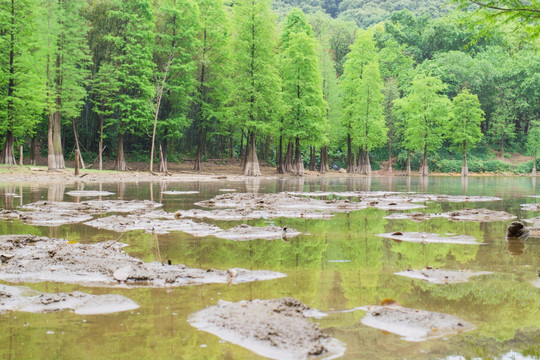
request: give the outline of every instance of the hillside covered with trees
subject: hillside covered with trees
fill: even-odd
[[[516,10],[510,1],[484,3],[457,0],[449,4],[443,1],[309,0],[144,0],[3,0],[0,5],[0,109],[1,163],[16,165],[21,145],[26,156],[35,161],[40,143],[50,170],[65,168],[64,156],[71,159],[79,152],[81,161],[100,167],[107,158],[115,158],[115,170],[127,170],[127,161],[147,161],[159,171],[167,171],[168,162],[194,158],[194,170],[203,170],[206,158],[240,159],[246,175],[260,175],[259,160],[276,166],[278,172],[302,175],[305,167],[326,172],[332,166],[346,168],[349,173],[369,174],[384,164],[385,170],[462,172],[509,171],[511,165],[494,159],[496,151],[502,159],[507,152],[526,153],[536,158],[540,145],[540,104],[539,9],[536,1],[525,2]],[[534,172],[536,161],[530,161],[514,171]]]

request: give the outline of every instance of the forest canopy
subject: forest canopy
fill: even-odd
[[[15,165],[21,148],[33,163],[45,156],[50,170],[61,169],[77,155],[82,163],[101,168],[114,158],[114,169],[126,171],[128,161],[157,162],[159,171],[167,171],[167,163],[192,159],[196,171],[203,170],[205,161],[210,158],[241,162],[245,175],[260,175],[259,161],[276,167],[278,171],[302,175],[304,166],[324,172],[333,167],[363,174],[382,168],[388,171],[418,169],[427,175],[429,169],[467,173],[469,164],[472,171],[506,171],[505,163],[493,161],[496,155],[503,159],[508,152],[519,152],[536,157],[539,149],[540,103],[539,10],[538,1],[482,1],[462,0],[442,1],[312,0],[108,0],[17,0],[0,2],[0,162]],[[532,171],[533,160],[521,170]]]

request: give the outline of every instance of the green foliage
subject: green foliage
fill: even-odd
[[[444,130],[443,126],[449,117],[450,108],[451,104],[447,97],[441,93],[446,87],[440,79],[422,74],[416,76],[412,82],[409,94],[403,98],[395,101],[396,110],[399,115],[405,122],[404,141],[404,148],[411,150],[426,153],[432,152],[438,149],[442,144],[442,135]]]
[[[111,46],[110,62],[117,70],[119,90],[112,99],[111,106],[117,116],[114,120],[117,124],[119,133],[141,133],[149,126],[152,116],[151,99],[154,94],[154,87],[152,83],[152,77],[154,73],[154,64],[152,60],[154,33],[153,13],[149,0],[139,0],[127,1],[115,0],[113,9],[108,12],[109,20],[120,25],[104,37]]]
[[[278,97],[280,86],[275,53],[276,41],[276,35],[274,25],[274,18],[269,8],[267,0],[256,1],[248,0],[240,0],[234,4],[233,12],[233,44],[235,57],[233,86],[232,91],[232,117],[236,118],[239,125],[251,132],[259,134],[267,133],[275,128],[274,124],[280,112]]]
[[[327,127],[326,116],[326,103],[323,98],[322,85],[317,52],[317,43],[313,37],[311,27],[300,10],[293,10],[289,15],[282,35],[283,59],[283,100],[286,105],[284,119],[285,135],[292,139],[307,140],[309,144],[323,144],[326,140],[325,136]]]
[[[0,4],[0,133],[3,137],[9,131],[17,138],[32,135],[36,123],[40,120],[40,116],[45,106],[45,86],[44,65],[42,53],[36,50],[41,44],[41,40],[35,30],[39,16],[40,7],[36,7],[35,1],[17,1],[13,2],[3,1]]]
[[[468,89],[465,89],[453,99],[452,108],[452,114],[447,124],[446,135],[461,152],[465,152],[469,149],[473,148],[481,139],[482,135],[480,127],[484,114],[480,107],[480,104],[476,95],[470,93]]]

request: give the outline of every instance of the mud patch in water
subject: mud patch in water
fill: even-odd
[[[491,272],[481,271],[483,272],[476,272],[465,270],[463,271],[447,270],[428,268],[420,270],[416,270],[408,269],[407,271],[397,272],[395,274],[415,279],[419,279],[433,284],[446,284],[463,283],[468,282],[469,277],[492,274]]]
[[[113,195],[116,193],[106,191],[102,191],[82,190],[73,190],[75,191],[70,191],[65,194],[75,197],[90,197],[109,196]]]
[[[368,313],[361,320],[362,324],[399,335],[404,340],[417,342],[434,338],[438,338],[475,329],[474,325],[454,316],[442,313],[428,311],[403,307],[396,303],[382,306],[370,306],[360,308]]]
[[[139,308],[139,305],[133,301],[123,296],[114,294],[98,295],[93,295],[77,291],[70,293],[44,293],[25,287],[8,286],[0,284],[0,313],[11,311],[16,311],[36,313],[55,312],[67,310],[71,310],[76,314],[84,315],[105,314],[131,310]]]
[[[281,299],[242,301],[235,303],[220,300],[216,306],[209,307],[191,315],[188,321],[192,326],[215,335],[227,341],[244,347],[260,355],[274,359],[332,359],[343,355],[345,348],[341,342],[323,333],[317,325],[309,321],[307,317],[312,310],[308,306],[293,298],[283,298]]]
[[[81,284],[87,286],[100,286],[133,287],[139,286],[152,287],[169,287],[215,283],[227,283],[232,284],[280,278],[285,274],[264,270],[250,270],[235,268],[226,270],[202,269],[189,268],[184,265],[166,265],[159,262],[146,263],[139,259],[130,256],[121,249],[128,245],[115,241],[111,241],[93,244],[70,243],[63,239],[54,239],[29,235],[6,235],[0,237],[0,253],[5,254],[2,258],[2,270],[0,274],[0,280],[12,282],[35,282],[48,281]]]
[[[447,218],[453,221],[487,222],[498,221],[508,221],[517,218],[517,217],[504,211],[495,211],[487,209],[464,209],[461,210],[443,213],[422,213],[418,212],[404,213],[395,213],[384,217],[387,219],[406,219],[417,222],[433,218]]]
[[[394,240],[399,242],[403,241],[407,242],[420,243],[437,243],[460,244],[469,244],[478,245],[482,243],[477,242],[475,237],[471,236],[464,235],[448,236],[442,236],[438,234],[422,232],[395,232],[391,233],[377,234],[377,236]]]

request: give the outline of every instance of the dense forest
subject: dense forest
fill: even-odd
[[[151,170],[167,171],[168,162],[194,158],[194,170],[204,170],[205,159],[241,160],[246,175],[260,175],[259,158],[280,172],[302,175],[305,167],[323,172],[341,166],[351,173],[369,174],[383,164],[386,170],[400,169],[409,174],[413,169],[427,175],[432,168],[441,171],[507,171],[503,162],[493,160],[496,152],[502,159],[509,152],[527,153],[535,158],[540,147],[540,85],[539,28],[540,10],[537,1],[444,1],[320,0],[192,0],[0,0],[0,109],[1,163],[15,165],[21,149],[33,164],[41,151],[47,156],[49,170],[65,168],[64,156],[71,159],[78,153],[80,160],[101,169],[105,160],[115,158],[115,170],[127,170],[127,161],[149,161]],[[536,160],[521,167],[522,172],[536,171]]]

